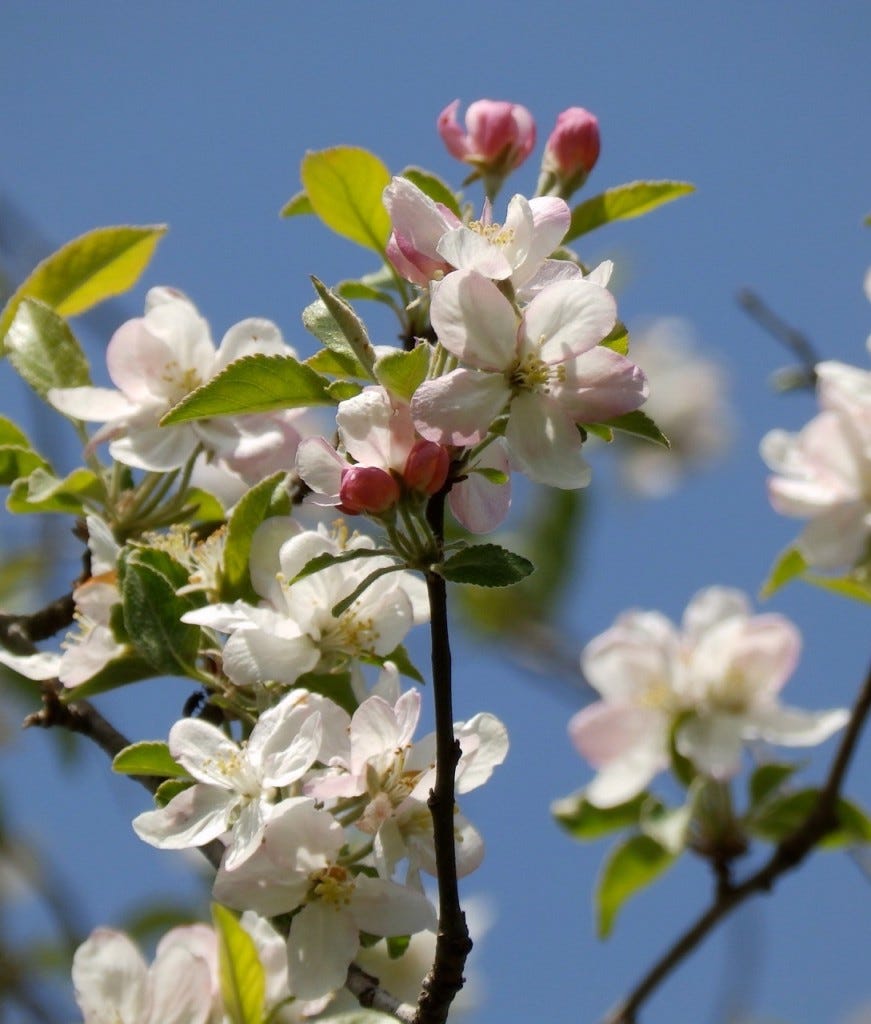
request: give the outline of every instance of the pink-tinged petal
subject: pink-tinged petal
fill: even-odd
[[[535,197],[528,201],[532,222],[532,235],[522,264],[511,277],[516,288],[521,287],[530,279],[547,257],[557,249],[568,230],[571,218],[570,209],[564,200],[554,197]],[[511,208],[509,204],[509,220]]]
[[[637,409],[643,404],[648,396],[647,380],[640,368],[625,357],[605,347],[597,346],[564,364],[566,379],[553,387],[552,394],[575,422],[592,423],[603,421]]]
[[[732,672],[738,672],[758,701],[777,693],[793,673],[798,662],[801,650],[801,634],[791,621],[778,614],[757,615],[747,621],[735,639],[731,659]]]
[[[113,382],[131,402],[139,405],[165,399],[166,388],[159,383],[160,375],[173,360],[174,354],[165,341],[155,336],[149,329],[145,318],[134,318],[124,323],[116,330],[107,347],[106,358],[109,375]],[[211,356],[207,365],[211,366]]]
[[[601,769],[585,790],[585,798],[595,806],[603,808],[613,807],[631,800],[645,790],[654,777],[667,766],[667,760],[660,757],[656,751],[651,748],[639,747],[626,757],[608,764]]]
[[[553,284],[560,282],[582,280],[584,276],[578,266],[569,260],[559,259],[547,259],[538,268],[520,287],[515,287],[515,292],[521,301],[528,302],[538,293]]]
[[[516,396],[513,400],[505,436],[511,455],[511,464],[536,482],[564,489],[574,489],[586,486],[590,482],[591,470],[583,456],[581,439],[576,427],[557,404],[546,396],[526,392]]]
[[[359,948],[358,927],[348,911],[319,901],[305,906],[293,920],[288,941],[288,982],[291,993],[299,999],[306,1000],[315,999],[334,991],[344,984],[348,967]]]
[[[216,355],[208,324],[188,299],[162,303],[148,310],[145,319],[146,328],[154,337],[163,341],[172,353],[173,363],[183,371],[189,368],[205,380],[212,375]]]
[[[228,829],[231,812],[238,801],[238,795],[213,786],[198,783],[181,792],[163,808],[142,813],[131,822],[135,832],[144,841],[160,849],[183,849],[194,846],[201,846],[222,835]]]
[[[123,418],[136,412],[138,407],[132,403],[119,391],[105,388],[85,386],[73,388],[50,388],[47,394],[48,401],[59,411],[67,416],[87,422],[103,422]]]
[[[478,369],[500,372],[509,369],[517,355],[517,317],[511,305],[492,282],[479,273],[469,271],[452,274],[445,278],[435,290],[431,307],[431,320],[440,342],[449,352]]]
[[[424,930],[435,929],[436,919],[433,908],[426,896],[422,893],[391,881],[358,875],[355,880],[355,886],[349,907],[358,927],[373,934],[387,936],[411,934]]]
[[[659,693],[665,680],[674,684],[680,657],[680,639],[674,626],[667,617],[657,612],[634,611],[622,615],[614,626],[589,642],[582,653],[581,666],[586,680],[607,700],[616,702],[644,700],[647,693]]]
[[[744,726],[744,717],[740,715],[721,713],[693,717],[683,724],[676,733],[675,741],[678,752],[690,759],[699,771],[716,779],[725,779],[734,776],[741,768],[742,738]]]
[[[505,280],[512,276],[513,265],[508,256],[503,250],[479,233],[465,226],[461,226],[444,233],[437,246],[437,252],[448,264],[460,271],[476,272],[486,278],[494,280]]]
[[[474,533],[489,533],[501,524],[508,515],[511,503],[510,467],[503,438],[499,438],[488,446],[476,462],[476,466],[498,470],[507,478],[505,483],[495,483],[485,476],[472,470],[466,478],[453,486],[448,497],[449,506],[453,515],[465,528]]]
[[[817,516],[807,525],[798,538],[797,545],[808,564],[813,567],[825,570],[833,570],[843,566],[853,566],[863,557],[871,529],[871,510],[866,503],[857,501],[838,506]]]
[[[412,398],[412,413],[418,432],[428,440],[463,447],[477,443],[483,439],[493,421],[504,409],[510,397],[510,390],[501,375],[459,368],[444,376],[421,384]]]
[[[217,373],[235,360],[244,356],[259,353],[270,355],[294,355],[293,349],[285,343],[280,330],[272,321],[262,318],[247,318],[231,327],[224,335],[215,358],[213,373]]]
[[[99,928],[77,949],[73,959],[72,976],[76,1001],[82,1013],[85,1024],[112,1024],[117,1020],[134,1022],[146,1021],[149,999],[146,964],[140,952],[126,934],[105,928]]]
[[[616,303],[611,293],[586,279],[561,281],[538,293],[524,310],[521,338],[522,351],[534,350],[544,362],[555,365],[592,349],[611,332],[616,321]]]
[[[336,415],[336,420],[345,450],[360,464],[395,470],[401,473],[416,438],[409,406],[403,403],[392,401],[384,389],[380,387],[367,387],[358,395],[339,404]]]
[[[595,769],[605,768],[613,762],[626,762],[640,770],[640,766],[658,765],[647,778],[641,787],[657,772],[667,764],[668,755],[667,744],[670,723],[669,716],[653,708],[598,701],[576,713],[570,720],[568,727],[569,736],[576,749]]]
[[[845,709],[835,709],[826,711],[812,712],[786,707],[770,706],[752,710],[745,718],[744,739],[757,739],[787,747],[802,747],[816,745],[825,741],[847,724],[851,714]]]
[[[147,1020],[143,1019],[143,1024],[206,1024],[210,1019],[212,1008],[211,973],[209,963],[204,959],[179,946],[171,946],[156,957],[150,971],[152,986],[152,1004]]]
[[[443,268],[446,264],[438,256],[436,246],[446,231],[459,225],[459,220],[450,210],[436,203],[409,180],[401,177],[395,177],[384,190],[383,199],[397,238],[397,243],[404,257],[410,261],[418,271],[427,270],[427,263],[431,269]]]
[[[458,121],[457,114],[461,101],[457,99],[442,110],[437,119],[437,130],[450,154],[463,161],[469,153],[469,146],[465,131]]]

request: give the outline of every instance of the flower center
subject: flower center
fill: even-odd
[[[165,365],[162,379],[167,386],[166,399],[174,404],[199,387],[203,381],[197,369],[193,367],[182,369],[176,360],[172,360]]]
[[[515,234],[513,229],[505,227],[497,223],[489,223],[479,220],[473,220],[468,225],[469,229],[482,237],[491,244],[500,247],[504,247],[510,245],[514,240]]]
[[[528,352],[519,358],[509,371],[508,378],[509,386],[515,394],[524,391],[549,393],[553,384],[563,382],[565,378],[565,368],[563,364],[552,365],[544,362],[535,352]]]
[[[346,906],[350,903],[355,887],[353,876],[341,865],[333,864],[314,873],[309,877],[313,885],[312,896],[331,905],[337,910]]]

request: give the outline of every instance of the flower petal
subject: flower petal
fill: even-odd
[[[582,442],[578,430],[556,402],[545,395],[528,392],[516,396],[512,403],[505,436],[511,455],[511,464],[536,482],[564,489],[574,489],[586,486],[590,482],[591,471],[582,453]]]
[[[421,436],[428,440],[464,447],[481,441],[495,418],[502,412],[510,397],[510,391],[501,375],[459,368],[444,376],[421,384],[412,398],[412,412],[416,426]]]

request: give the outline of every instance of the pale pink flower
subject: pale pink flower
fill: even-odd
[[[599,771],[585,793],[591,803],[604,807],[619,805],[640,793],[669,762],[669,737],[679,716],[686,716],[674,737],[678,749],[703,774],[724,779],[738,772],[743,743],[756,740],[797,747],[821,743],[844,725],[849,715],[843,710],[807,712],[780,705],[777,696],[797,663],[801,637],[790,621],[776,614],[752,616],[747,598],[739,591],[714,586],[696,594],[686,609],[681,631],[658,612],[631,611],[620,616],[613,627],[591,641],[582,654],[583,673],[603,699],[578,712],[569,723],[569,734],[578,751]]]
[[[451,210],[431,199],[408,179],[396,176],[384,190],[383,198],[393,229],[386,248],[387,256],[399,274],[415,284],[426,286],[431,280],[438,279],[451,270],[451,266],[437,251],[438,242],[447,231],[458,226],[461,222]]]
[[[299,440],[292,425],[293,413],[280,413],[273,417],[260,417],[247,429],[230,417],[161,427],[158,422],[178,402],[238,358],[254,353],[291,355],[294,351],[284,344],[278,328],[269,321],[253,317],[231,327],[216,351],[207,324],[187,297],[172,288],[152,288],[147,295],[145,316],[127,321],[114,334],[107,347],[107,368],[116,390],[94,386],[49,390],[48,400],[64,414],[80,420],[105,423],[90,440],[89,448],[108,440],[110,453],[116,461],[145,470],[163,472],[183,467],[201,444],[211,453],[226,457],[238,470],[263,457],[264,425],[274,420],[281,445]]]
[[[76,951],[73,961],[72,975],[76,999],[86,1024],[196,1024],[206,1024],[212,1016],[211,970],[206,958],[187,945],[183,937],[169,933],[158,948],[154,962],[148,967],[138,949],[124,933],[100,927]]]
[[[527,108],[510,102],[481,99],[469,105],[465,118],[465,131],[458,122],[456,115],[461,101],[456,100],[447,106],[438,117],[438,131],[448,150],[455,157],[482,170],[495,165],[504,172],[515,168],[526,159],[534,147],[536,139],[535,121]]]
[[[412,399],[412,413],[419,433],[427,439],[463,447],[482,442],[495,418],[507,410],[509,416],[505,434],[512,464],[537,482],[566,489],[585,486],[591,473],[584,459],[577,423],[602,421],[639,407],[647,396],[646,381],[640,370],[626,358],[598,344],[612,329],[617,315],[614,300],[607,290],[585,279],[559,282],[541,290],[525,308],[519,322],[513,307],[492,281],[473,271],[458,271],[441,281],[433,297],[431,315],[441,345],[467,365],[439,378],[422,383]]]
[[[798,434],[774,429],[763,438],[760,448],[762,458],[775,474],[768,482],[769,496],[775,510],[785,515],[810,520],[795,544],[811,567],[828,570],[852,567],[866,559],[871,528],[871,373],[839,362],[828,361],[817,365],[819,413]]]

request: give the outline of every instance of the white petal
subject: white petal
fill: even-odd
[[[426,896],[417,891],[387,880],[358,875],[355,881],[355,887],[350,906],[355,921],[360,928],[373,934],[386,936],[410,934],[434,928],[436,921],[432,906]]]
[[[466,723],[455,726],[455,736],[459,740],[462,752],[457,768],[456,791],[460,793],[466,793],[484,784],[491,776],[494,768],[503,763],[507,755],[509,746],[508,733],[504,724],[495,716],[489,713],[479,713]]]
[[[197,718],[184,718],[173,725],[169,735],[169,748],[172,755],[192,776],[201,782],[228,790],[235,790],[239,779],[243,756],[238,745],[216,726]]]
[[[49,402],[57,409],[65,415],[88,422],[104,422],[122,418],[134,413],[138,409],[120,391],[110,389],[84,386],[75,388],[49,389],[47,396]]]
[[[133,820],[132,825],[138,836],[151,845],[161,849],[182,849],[203,845],[220,836],[227,830],[231,811],[238,801],[237,795],[215,787],[202,784],[195,784],[177,795],[163,808],[142,813]]]
[[[136,1024],[146,1021],[148,1001],[147,967],[139,951],[125,934],[104,928],[94,931],[76,951],[73,959],[72,974],[76,1000],[82,1012],[85,1024],[115,1024],[119,1020]]]
[[[590,482],[591,471],[582,453],[582,441],[577,429],[558,404],[547,396],[527,392],[516,396],[512,402],[505,438],[510,450],[512,465],[536,482],[564,489],[574,489],[586,486]]]
[[[518,319],[512,307],[493,282],[479,274],[469,271],[448,275],[435,290],[431,307],[431,320],[441,344],[449,351],[475,368],[499,372],[509,368],[517,354]]]
[[[723,713],[692,717],[678,729],[675,740],[678,751],[691,760],[698,770],[717,779],[729,778],[741,770],[742,736],[745,724],[743,716]]]
[[[757,738],[779,745],[791,747],[812,746],[823,742],[846,725],[850,716],[846,709],[812,712],[787,707],[773,706],[765,709],[755,709],[747,718],[744,736],[749,739]]]
[[[211,974],[208,962],[179,946],[171,946],[156,957],[150,971],[153,999],[150,1013],[145,1024],[206,1024],[211,1015],[212,1007]]]
[[[559,282],[538,293],[524,310],[522,332],[526,346],[535,348],[546,363],[557,364],[593,348],[610,333],[616,321],[616,303],[611,293],[586,279]]]
[[[412,398],[412,411],[418,432],[426,439],[462,447],[477,443],[482,440],[494,419],[502,412],[510,397],[510,391],[502,375],[460,368],[444,376],[421,384]]]
[[[301,1000],[315,999],[339,988],[344,984],[348,967],[359,947],[358,928],[349,912],[321,902],[306,905],[293,920],[288,941],[288,980],[291,993]]]
[[[238,817],[233,826],[231,838],[224,860],[224,865],[228,871],[232,871],[242,864],[253,855],[260,846],[264,834],[266,822],[266,805],[258,798],[253,798],[242,804]]]

